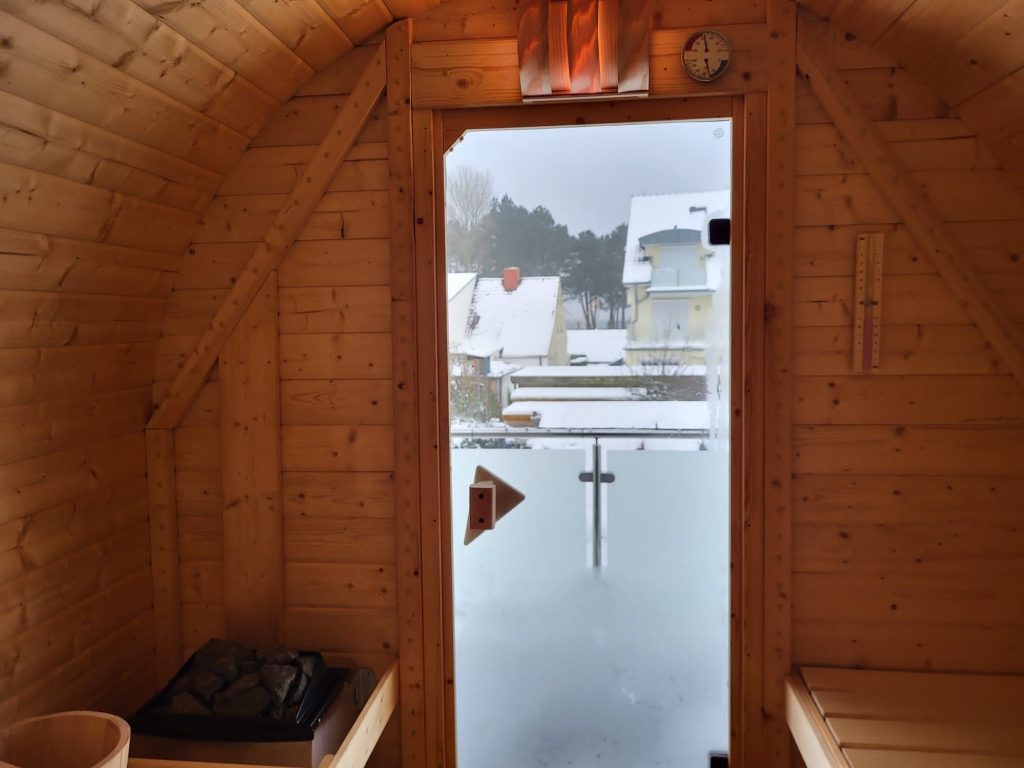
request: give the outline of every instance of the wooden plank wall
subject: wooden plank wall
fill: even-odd
[[[1024,672],[1024,512],[1019,500],[1024,490],[1024,395],[923,254],[917,250],[892,210],[803,82],[798,93],[794,372],[793,662],[801,664],[998,672]],[[894,150],[922,185],[973,265],[983,274],[992,299],[1024,323],[1024,198],[970,129],[935,96],[870,47],[836,33],[831,47],[836,64]],[[867,375],[850,373],[854,238],[860,231],[885,233],[881,369]]]
[[[284,641],[292,646],[323,650],[334,663],[367,665],[382,673],[397,651],[391,356],[391,302],[388,221],[387,111],[382,102],[278,271],[278,299],[284,577]],[[276,114],[230,174],[197,229],[170,301],[157,363],[157,392],[162,394],[252,252],[268,221],[272,220],[377,46],[363,46],[313,80]],[[224,545],[219,375],[216,369],[175,434],[181,564],[183,645],[188,654],[210,636],[224,636]],[[396,717],[375,759],[378,765],[396,764],[399,757]]]
[[[4,594],[0,627],[0,722],[71,706],[131,710],[152,688],[154,634],[150,580],[144,424],[150,413],[153,371],[173,365],[173,341],[191,333],[192,307],[176,307],[170,320],[171,344],[158,349],[167,297],[198,220],[229,171],[274,111],[319,70],[330,76],[334,61],[400,15],[416,14],[439,0],[369,0],[357,4],[310,0],[277,4],[227,0],[182,5],[151,0],[106,0],[98,4],[12,2],[0,3],[0,453],[0,587]],[[218,500],[216,439],[216,387],[212,387],[192,411],[177,448],[188,554],[192,563],[211,563],[210,517],[198,513]],[[190,574],[190,602],[215,597],[218,585]],[[228,259],[228,249],[211,260],[214,270]],[[211,613],[196,612],[192,619],[212,622]]]
[[[131,128],[87,111],[85,99],[114,113],[113,98],[99,92],[74,98],[61,83],[39,87],[63,103],[49,106],[21,99],[11,81],[0,83],[0,417],[0,590],[3,594],[0,643],[0,723],[61,708],[96,707],[121,711],[135,707],[151,690],[154,647],[144,426],[151,406],[150,384],[166,299],[199,210],[210,198],[217,175],[185,159],[133,141]],[[54,56],[63,44],[38,29],[4,18],[5,47],[20,55],[31,42],[36,57]],[[94,74],[120,75],[101,62],[89,60],[84,77],[91,83]],[[168,126],[182,114],[168,107]],[[11,69],[36,66],[19,60]]]

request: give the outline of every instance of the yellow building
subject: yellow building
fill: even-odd
[[[637,196],[632,199],[624,258],[623,279],[627,294],[628,317],[625,362],[631,366],[652,366],[674,370],[706,365],[709,330],[715,297],[724,276],[724,265],[716,260],[716,250],[707,246],[706,227],[709,218],[727,216],[729,191],[717,191],[649,196]]]

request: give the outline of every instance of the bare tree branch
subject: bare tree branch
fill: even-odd
[[[491,174],[468,166],[457,166],[454,170],[446,173],[446,209],[448,221],[454,221],[468,231],[475,229],[489,210],[493,195],[493,184]]]

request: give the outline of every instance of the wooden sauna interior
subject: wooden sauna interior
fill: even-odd
[[[785,724],[783,680],[798,665],[1024,675],[1024,2],[1017,0],[650,0],[650,84],[646,99],[522,104],[517,53],[518,0],[0,0],[0,724],[66,708],[131,713],[205,638],[222,635],[324,650],[331,660],[382,669],[399,658],[401,703],[373,759],[378,766],[443,766],[451,732],[441,533],[447,495],[438,346],[442,154],[464,120],[553,120],[595,122],[723,112],[742,127],[744,293],[742,395],[735,408],[744,450],[734,466],[743,544],[733,553],[737,587],[734,766],[800,765]],[[851,366],[854,244],[859,233],[886,236],[880,367],[857,373]],[[713,84],[694,83],[683,74],[678,53],[687,36],[701,27],[722,30],[734,43],[731,69]]]

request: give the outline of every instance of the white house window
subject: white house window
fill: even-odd
[[[703,253],[694,248],[666,248],[662,253],[660,269],[671,270],[673,280],[661,284],[682,286],[704,285],[707,281],[706,271]]]
[[[690,301],[681,299],[655,299],[652,303],[652,339],[660,344],[681,343],[687,340],[689,335],[689,317]]]

